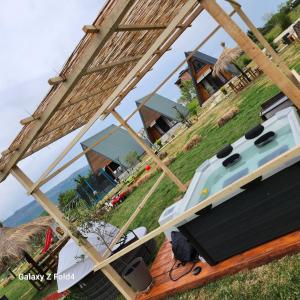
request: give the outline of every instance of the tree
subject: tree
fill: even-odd
[[[75,181],[77,185],[76,189],[77,191],[81,196],[86,201],[88,205],[92,205],[92,202],[95,201],[95,198],[94,198],[97,193],[89,183],[88,183],[86,178],[80,175],[79,174],[77,178],[75,178]]]
[[[195,99],[193,100],[186,105],[186,106],[189,111],[189,115],[192,116],[197,116],[198,109],[199,105],[199,102]]]
[[[252,31],[250,30],[248,30],[247,33],[248,37],[255,43],[258,43],[258,41],[256,37]]]
[[[139,157],[137,152],[135,151],[131,151],[126,155],[125,160],[130,168],[131,167],[132,167],[137,164],[138,160],[139,162]]]
[[[179,110],[177,106],[173,106],[173,108],[176,112],[177,117],[180,121],[181,122],[187,126],[188,127],[190,127],[192,125],[190,121],[187,119],[186,115],[185,115]],[[190,101],[189,103],[191,103]]]
[[[67,206],[71,205],[71,202],[75,199],[77,198],[77,194],[76,194],[75,190],[68,190],[65,192],[60,193],[58,199],[60,211],[61,210],[63,211]]]
[[[293,23],[290,17],[287,13],[283,12],[279,12],[281,13],[276,14],[276,19],[282,30],[283,32],[286,29]]]
[[[186,104],[190,102],[194,99],[195,99],[197,95],[196,92],[194,85],[192,81],[193,80],[188,80],[183,82],[180,89],[181,91],[181,95],[177,102],[179,103]]]

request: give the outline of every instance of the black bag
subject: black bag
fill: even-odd
[[[190,262],[194,262],[198,260],[198,254],[196,250],[181,233],[176,231],[172,231],[171,233],[172,245],[172,250],[176,259],[183,263]]]

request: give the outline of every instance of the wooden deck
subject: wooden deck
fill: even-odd
[[[247,251],[239,255],[237,255],[213,267],[210,266],[206,263],[200,262],[196,264],[202,268],[201,273],[195,276],[191,272],[177,281],[170,280],[168,271],[171,269],[174,263],[173,255],[170,243],[166,240],[161,247],[151,269],[151,273],[154,278],[154,285],[148,293],[141,294],[136,298],[140,300],[151,299],[162,299],[167,296],[205,285],[210,282],[225,276],[236,273],[241,270],[253,268],[282,257],[288,254],[293,254],[300,251],[300,230],[277,239]],[[180,267],[173,272],[173,277],[176,278],[191,268],[191,264],[187,264],[186,266]]]

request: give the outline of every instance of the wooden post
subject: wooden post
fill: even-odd
[[[165,175],[163,172],[162,174],[151,188],[144,198],[130,217],[125,224],[120,230],[116,236],[111,243],[109,247],[110,248],[106,250],[103,255],[103,258],[107,258],[111,253],[110,249],[112,249],[122,236],[124,234],[135,219],[145,205],[153,193],[154,193],[161,182]]]
[[[272,81],[283,91],[285,95],[291,99],[298,108],[300,108],[300,90],[298,86],[277,66],[270,60],[267,57],[258,47],[239,27],[227,14],[217,3],[215,0],[198,0],[201,4],[208,12],[240,46],[250,58],[254,60],[257,64]]]
[[[235,10],[239,16],[253,33],[254,35],[257,39],[272,57],[273,60],[292,81],[296,82],[296,81],[292,73],[288,67],[283,61],[277,53],[271,46],[262,34],[251,21],[242,9],[240,4],[235,1],[229,0],[225,0],[228,1]]]
[[[99,263],[103,261],[103,259],[96,249],[85,239],[80,239],[74,235],[71,229],[71,225],[66,219],[60,210],[47,197],[41,190],[38,189],[31,194],[36,198],[36,199],[39,204],[46,210],[63,229],[83,250],[92,260],[95,264]],[[127,284],[113,268],[109,265],[101,270],[106,277],[110,280],[126,299],[135,299],[135,294],[132,290]],[[11,171],[11,173],[24,187],[28,191],[29,191],[33,183],[16,165]]]
[[[14,272],[10,266],[8,269],[8,272],[15,278],[17,278],[17,276]]]
[[[291,71],[293,75],[300,84],[300,76],[298,72],[294,69],[292,70]]]
[[[184,192],[187,188],[186,187],[171,171],[155,154],[150,147],[147,146],[138,135],[129,125],[125,120],[123,120],[121,116],[114,110],[113,109],[112,114],[124,128],[126,128],[128,132],[134,139],[145,151],[153,160],[165,173],[179,188],[180,190]]]

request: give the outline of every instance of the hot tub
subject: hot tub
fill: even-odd
[[[300,228],[300,169],[299,164],[300,156],[272,170],[243,187],[234,191],[231,195],[207,207],[175,227],[184,234],[209,264],[213,265],[239,253],[292,231]],[[202,164],[197,170],[186,193],[173,214],[173,218],[239,179],[292,148],[300,143],[300,121],[295,108],[291,107],[278,112],[275,116],[248,132],[241,138],[231,145],[227,145],[213,157]]]

